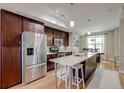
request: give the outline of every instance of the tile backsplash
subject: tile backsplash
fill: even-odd
[[[59,52],[70,51],[72,51],[70,46],[60,46],[59,48]],[[51,46],[47,46],[47,52],[50,52],[50,47],[53,47]]]

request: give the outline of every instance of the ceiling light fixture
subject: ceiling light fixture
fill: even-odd
[[[89,35],[92,33],[90,32],[86,33]]]
[[[90,31],[90,25],[91,19],[88,19],[87,21],[88,23],[87,28],[88,26],[88,30],[87,35],[90,35],[92,33],[88,31]]]
[[[70,27],[74,27],[75,23],[73,18],[70,20]],[[71,7],[72,17],[73,17],[73,7],[74,3],[70,3]]]
[[[70,27],[74,27],[75,24],[73,19],[71,20],[70,21]]]

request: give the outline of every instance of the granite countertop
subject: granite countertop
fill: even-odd
[[[93,56],[94,56],[98,53],[93,53],[89,52],[86,54],[81,56],[69,55],[71,56],[66,56],[58,58],[51,59],[50,61],[61,64],[61,65],[65,65],[72,66],[82,62],[92,57]]]
[[[57,54],[58,53],[51,52],[47,52],[47,55]],[[59,51],[62,52],[66,52],[64,53],[69,52],[73,52],[71,51]]]
[[[58,53],[48,52],[47,51],[47,55],[57,54]]]

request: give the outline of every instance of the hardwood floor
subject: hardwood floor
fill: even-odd
[[[102,60],[100,64],[98,64],[98,68],[103,68],[101,69],[109,70],[116,71],[116,69],[114,63],[115,62],[111,62],[103,60]]]
[[[48,72],[46,76],[43,78],[35,81],[26,85],[21,84],[11,87],[11,89],[21,89],[19,88],[24,89],[55,89],[55,88],[54,84],[55,86],[54,80],[54,70],[49,72]],[[102,69],[116,71],[114,64],[112,62],[104,61],[102,60],[100,64],[99,62],[97,69]],[[119,74],[119,77],[122,88],[124,88],[124,75],[123,74]],[[65,85],[63,80],[62,82],[61,80],[61,84],[59,88],[62,89],[66,88],[63,86]],[[92,79],[93,75],[92,75],[86,84],[86,88],[87,86],[90,82]],[[74,85],[73,88],[76,88]]]

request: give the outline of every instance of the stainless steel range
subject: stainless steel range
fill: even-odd
[[[46,71],[47,71],[46,67],[47,51],[46,53],[47,49],[46,50],[47,46],[47,36],[42,34],[31,32],[23,32],[22,35],[22,81],[25,85],[26,84],[30,82],[40,78],[46,75]]]

